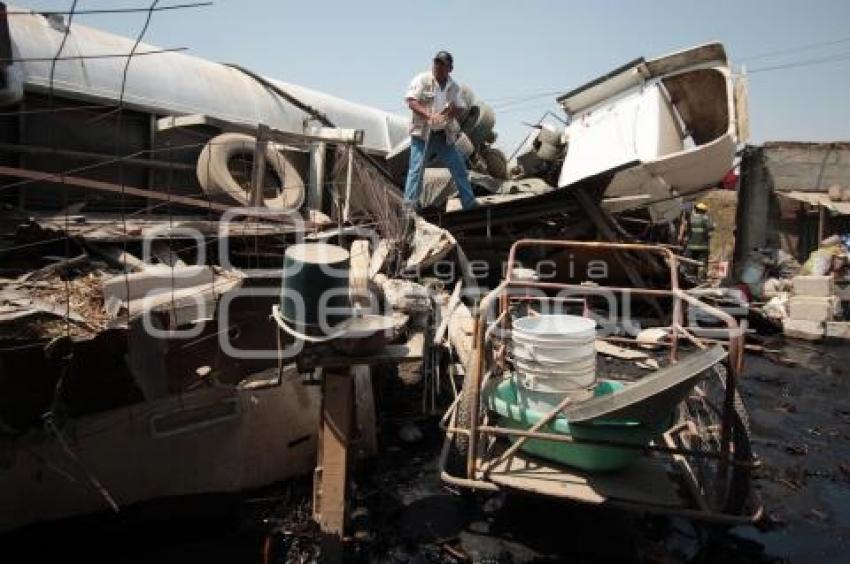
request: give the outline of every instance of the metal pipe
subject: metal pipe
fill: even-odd
[[[508,449],[495,459],[489,462],[484,469],[485,474],[494,466],[503,460],[507,460],[511,456],[520,448],[524,445],[528,438],[538,431],[556,417],[573,399],[569,396],[565,396],[556,407],[551,410],[541,419],[530,428],[527,435],[519,435],[520,439],[513,443]]]
[[[528,439],[537,439],[563,443],[611,447],[648,452],[657,452],[688,456],[693,458],[720,459],[721,454],[704,451],[697,451],[688,449],[657,444],[640,445],[612,440],[598,439],[576,439],[569,435],[507,428],[495,426],[482,425],[478,429],[480,433],[509,437],[516,436]],[[730,465],[754,468],[757,466],[752,461],[748,462],[729,460]]]
[[[24,145],[5,143],[0,143],[0,151],[36,155],[58,155],[73,158],[89,159],[103,161],[116,161],[115,155],[71,150],[28,145]],[[195,172],[197,165],[184,163],[138,158],[123,157],[119,159],[120,163],[147,168],[153,168],[165,170],[182,170]]]

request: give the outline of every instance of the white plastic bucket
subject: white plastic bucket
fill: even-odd
[[[595,339],[596,322],[591,319],[579,316],[569,315],[541,315],[524,317],[514,321],[512,327],[515,338],[536,340],[537,339],[561,341],[565,342],[574,341],[583,342],[588,339]]]
[[[595,349],[593,342],[580,344],[573,346],[568,346],[553,344],[539,344],[520,341],[514,338],[512,345],[513,352],[516,357],[539,362],[544,364],[549,363],[555,363],[574,362],[583,359],[595,356]]]
[[[537,391],[565,393],[594,386],[596,380],[595,375],[585,376],[579,378],[563,379],[553,379],[541,374],[528,371],[516,371],[518,385],[524,388]]]
[[[513,360],[519,387],[529,391],[550,394],[574,393],[594,387],[596,379],[596,353],[594,344],[596,336],[596,323],[592,319],[569,315],[543,315],[523,318],[514,321],[512,329],[512,342]]]
[[[584,358],[574,362],[566,362],[547,364],[541,364],[532,360],[528,360],[521,357],[514,356],[514,365],[519,372],[533,374],[553,380],[561,378],[565,380],[576,380],[584,382],[588,375],[593,376],[596,372],[596,357]]]

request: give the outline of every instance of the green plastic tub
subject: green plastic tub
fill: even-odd
[[[530,454],[582,470],[600,472],[620,470],[642,455],[642,450],[617,447],[569,443],[560,443],[538,439],[528,439],[520,449]],[[646,426],[634,421],[596,421],[590,424],[571,425],[563,416],[559,416],[542,428],[541,432],[571,435],[577,439],[609,440],[644,446],[661,432],[662,428]],[[502,381],[486,398],[488,408],[499,415],[501,425],[508,428],[527,430],[547,414],[520,406],[517,398],[515,378],[510,378]],[[594,391],[594,396],[607,395],[623,388],[623,384],[613,381],[603,380],[598,383]]]

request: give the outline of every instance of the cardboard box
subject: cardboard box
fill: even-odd
[[[793,294],[796,296],[827,297],[831,296],[835,293],[834,284],[834,280],[832,276],[798,276],[792,279]]]
[[[814,341],[823,339],[825,335],[825,324],[822,322],[802,320],[786,319],[783,322],[783,332],[786,337]]]
[[[844,321],[839,321],[835,322],[826,322],[826,336],[830,338],[846,340],[850,340],[850,322]]]
[[[793,296],[789,301],[789,318],[796,320],[802,320],[823,322],[828,321],[832,321],[836,316],[840,314],[840,301],[836,296],[824,297]]]

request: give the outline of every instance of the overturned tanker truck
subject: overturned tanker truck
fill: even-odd
[[[170,52],[140,43],[125,72],[126,56],[133,48],[133,40],[75,24],[69,30],[62,18],[19,14],[26,10],[10,7],[0,35],[0,48],[7,63],[2,68],[4,80],[0,101],[5,105],[0,120],[0,164],[4,165],[3,181],[15,175],[11,168],[44,172],[64,172],[81,168],[76,176],[118,182],[119,165],[122,185],[155,191],[168,188],[173,195],[210,197],[234,205],[246,205],[248,196],[227,176],[228,167],[238,182],[241,171],[233,163],[234,152],[252,154],[253,147],[244,135],[222,135],[223,124],[264,125],[281,131],[310,134],[332,122],[336,127],[363,130],[362,150],[381,157],[407,137],[407,118],[295,85],[260,77],[241,67],[216,63],[178,52]],[[27,209],[52,208],[84,201],[88,211],[132,210],[150,204],[143,198],[74,189],[57,189],[55,184],[39,182],[2,190],[2,201]],[[267,159],[270,171],[266,202],[269,206],[299,207],[304,201],[313,146],[269,146],[275,157]]]
[[[216,303],[225,292],[252,283],[239,269],[223,270],[213,259],[186,266],[187,254],[152,244],[156,265],[137,260],[149,230],[169,228],[167,242],[196,243],[175,228],[183,225],[204,233],[203,248],[218,244],[218,219],[227,208],[248,205],[257,125],[262,124],[304,142],[268,143],[262,204],[269,208],[298,210],[330,208],[331,174],[335,152],[318,139],[355,131],[360,153],[379,160],[406,138],[408,119],[299,86],[257,76],[248,70],[162,49],[46,15],[0,4],[0,257],[0,500],[0,531],[33,522],[99,511],[157,497],[242,490],[309,472],[314,467],[320,395],[274,358],[253,359],[224,353],[219,346]],[[276,328],[268,318],[273,296],[245,299],[232,313],[228,338],[234,349],[275,351]],[[141,303],[136,284],[143,290],[159,283],[168,291],[157,300],[170,303],[159,334],[154,336],[129,314],[131,304]],[[268,222],[249,229],[252,250],[257,237],[270,241],[265,266],[280,268],[280,251],[295,234]],[[175,305],[175,298],[200,298],[205,316]],[[199,330],[192,339],[175,337],[170,331],[187,323]],[[240,254],[238,242],[232,244],[237,268],[259,255]]]

